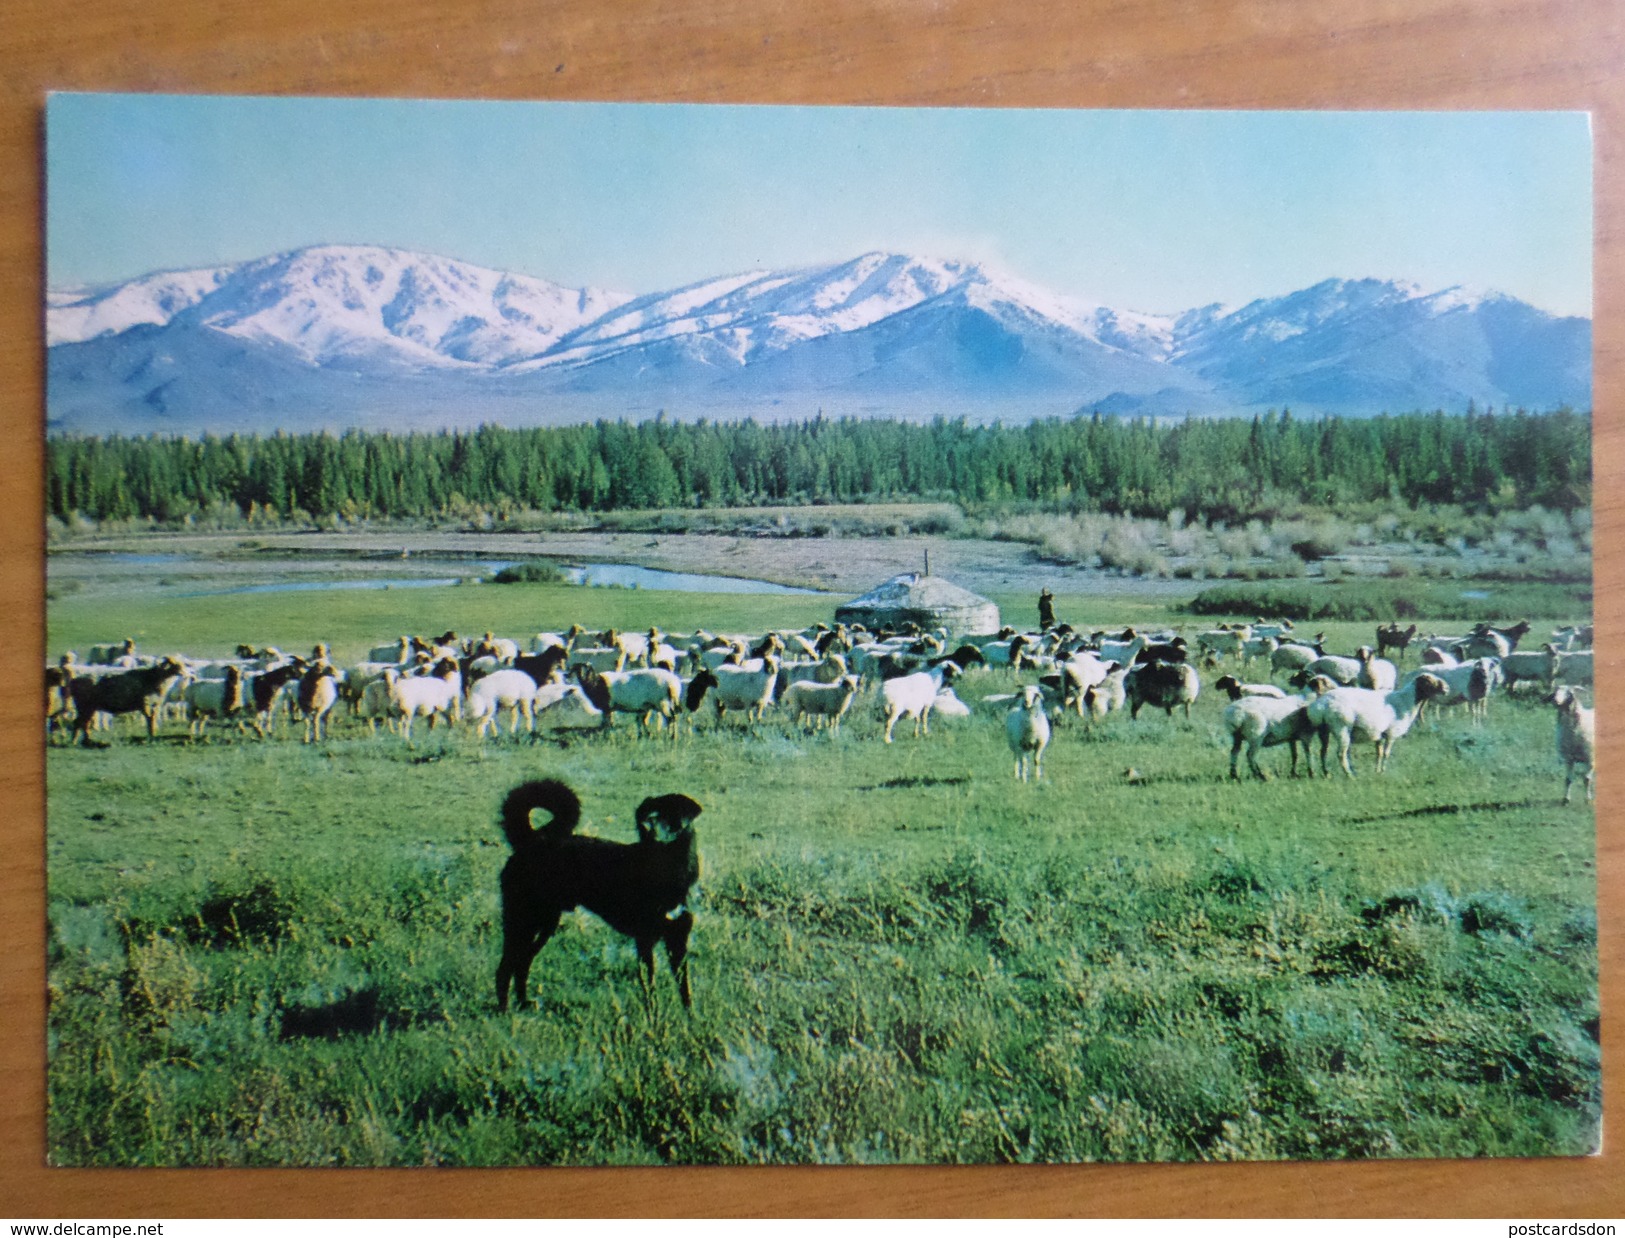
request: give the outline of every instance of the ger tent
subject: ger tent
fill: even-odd
[[[944,579],[919,573],[906,573],[894,577],[867,593],[837,608],[834,615],[837,622],[860,623],[867,627],[896,626],[910,621],[929,628],[945,627],[955,634],[964,636],[993,634],[1000,629],[999,611],[994,603]]]

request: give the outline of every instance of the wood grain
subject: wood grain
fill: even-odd
[[[703,5],[664,0],[445,3],[441,0],[230,0],[201,6],[174,0],[11,0],[0,33],[0,395],[11,443],[0,456],[0,574],[15,629],[0,678],[0,788],[4,795],[0,865],[0,1014],[0,1216],[45,1217],[584,1215],[1347,1215],[1556,1217],[1625,1215],[1625,1153],[1621,1153],[1621,1039],[1611,1021],[1621,995],[1621,888],[1619,659],[1604,659],[1598,869],[1605,1008],[1606,1138],[1613,1150],[1589,1160],[1200,1166],[462,1171],[66,1171],[43,1166],[43,756],[35,675],[43,655],[41,241],[41,111],[45,92],[56,89],[557,99],[1039,107],[1391,108],[1560,108],[1592,111],[1596,141],[1597,618],[1605,651],[1625,647],[1620,600],[1622,332],[1621,224],[1625,214],[1625,7],[1612,0],[1120,0],[969,3],[958,0],[715,0]]]

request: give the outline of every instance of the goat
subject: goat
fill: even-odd
[[[1565,767],[1564,804],[1569,804],[1576,766],[1582,766],[1587,802],[1594,800],[1595,732],[1595,711],[1583,706],[1577,696],[1567,687],[1558,687],[1547,700],[1557,708],[1556,742],[1558,759]]]
[[[1379,625],[1376,630],[1376,654],[1383,657],[1389,649],[1395,650],[1399,660],[1403,660],[1407,648],[1418,632],[1417,624],[1411,624],[1408,629],[1400,629],[1397,623],[1391,623],[1387,625]]]

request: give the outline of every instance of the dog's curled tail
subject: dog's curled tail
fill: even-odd
[[[510,846],[517,852],[540,840],[556,840],[572,834],[580,820],[581,805],[578,797],[568,786],[557,779],[527,781],[514,788],[505,798],[502,809],[502,828]],[[531,813],[539,809],[548,812],[551,819],[539,830],[531,824]]]

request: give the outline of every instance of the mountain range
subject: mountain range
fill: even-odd
[[[115,285],[51,289],[47,296],[48,426],[53,432],[118,433],[461,427],[488,421],[525,425],[656,415],[798,419],[816,414],[1018,420],[1088,411],[1154,416],[1247,414],[1270,407],[1358,416],[1431,408],[1591,406],[1590,319],[1554,316],[1508,295],[1455,287],[1431,292],[1400,280],[1332,279],[1284,296],[1169,315],[1125,311],[1066,297],[973,263],[876,252],[830,266],[729,275],[646,296],[581,288],[398,249],[330,244],[228,266],[152,274]]]

